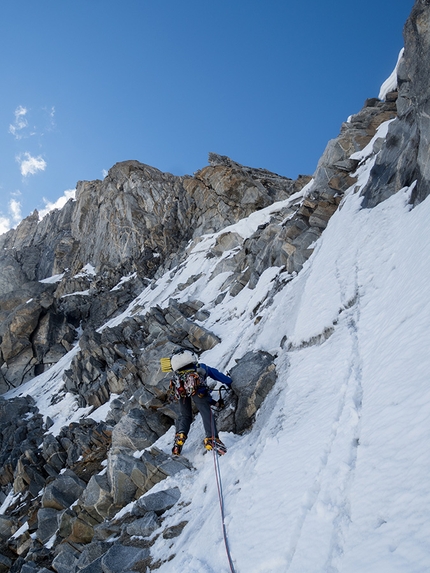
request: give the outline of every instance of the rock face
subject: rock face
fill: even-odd
[[[398,67],[398,98],[397,103],[398,119],[391,124],[386,143],[377,159],[364,194],[363,206],[371,208],[376,205],[404,187],[417,181],[412,200],[415,205],[424,200],[430,192],[430,166],[428,152],[430,141],[430,97],[429,93],[430,73],[430,65],[427,57],[430,47],[430,15],[428,1],[418,0],[415,4],[404,28],[405,49]]]
[[[7,252],[2,256],[1,265],[7,274],[8,280],[2,277],[0,294],[14,291],[27,281],[39,280],[64,272],[67,267],[74,274],[79,273],[84,265],[90,263],[94,265],[98,274],[118,272],[123,273],[137,271],[148,277],[152,277],[162,262],[169,257],[175,258],[180,246],[184,246],[192,238],[208,232],[216,231],[278,200],[286,198],[300,188],[301,183],[258,169],[247,168],[225,158],[211,154],[211,165],[196,173],[194,177],[177,177],[135,161],[128,161],[116,164],[103,181],[78,182],[75,200],[70,200],[63,209],[49,214],[39,223],[37,212],[23,221],[15,231],[11,231],[0,237],[0,247]]]
[[[39,222],[37,211],[17,227],[0,237],[0,311],[1,323],[0,392],[19,385],[50,367],[72,348],[78,327],[98,327],[126,306],[158,272],[177,264],[188,241],[205,233],[216,231],[277,200],[284,199],[299,190],[306,182],[306,178],[296,181],[259,169],[244,167],[224,157],[211,154],[210,164],[192,177],[176,177],[135,161],[117,163],[103,181],[78,182],[75,200],[70,200],[61,211],[54,211]]]

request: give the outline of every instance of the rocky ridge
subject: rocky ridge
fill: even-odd
[[[210,154],[209,165],[191,177],[175,177],[134,161],[114,165],[105,181],[79,182],[76,199],[39,222],[36,213],[2,237],[0,300],[1,371],[0,384],[3,391],[16,387],[57,363],[68,351],[76,350],[56,399],[60,400],[66,391],[75,395],[79,406],[97,408],[117,394],[104,423],[85,418],[64,428],[55,436],[48,431],[52,420],[42,418],[30,396],[0,400],[1,499],[8,508],[0,517],[0,571],[102,571],[155,570],[158,564],[151,562],[149,549],[156,536],[178,536],[185,524],[179,524],[175,530],[162,529],[163,516],[181,497],[176,488],[150,490],[169,476],[192,469],[185,459],[173,459],[152,445],[171,427],[176,411],[166,400],[167,380],[159,372],[158,359],[180,344],[202,353],[219,343],[218,337],[204,326],[208,316],[199,299],[180,303],[173,296],[167,307],[138,308],[124,321],[118,317],[144,289],[156,288],[157,280],[168,270],[173,276],[202,234],[219,231],[255,211],[292,196],[291,202],[274,211],[269,221],[246,239],[226,229],[206,255],[219,261],[215,273],[230,273],[220,288],[219,305],[225,296],[237,296],[246,286],[252,290],[265,270],[273,266],[284,269],[272,286],[272,295],[295,273],[299,273],[346,191],[352,192],[360,160],[353,158],[373,140],[371,152],[376,158],[371,179],[365,190],[363,206],[370,208],[416,179],[415,205],[429,194],[425,152],[429,133],[425,122],[429,73],[417,73],[423,48],[429,40],[428,23],[430,8],[426,2],[417,1],[405,29],[405,53],[399,67],[399,92],[388,93],[383,101],[368,99],[363,109],[342,125],[340,135],[329,143],[313,177],[292,181],[261,169],[243,167],[226,157]],[[240,357],[233,372],[234,392],[219,417],[219,428],[242,433],[251,427],[255,413],[276,380],[272,356],[259,352]],[[375,140],[378,126],[392,119],[386,140]],[[256,324],[265,308],[253,309]],[[119,511],[133,501],[131,511]],[[118,324],[105,324],[117,316]]]

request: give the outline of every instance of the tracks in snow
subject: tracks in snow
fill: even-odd
[[[339,389],[338,405],[329,436],[320,457],[320,462],[312,485],[303,496],[301,511],[297,519],[290,539],[287,571],[293,572],[302,560],[304,547],[309,548],[309,535],[313,536],[321,558],[325,555],[325,562],[320,561],[318,565],[324,573],[340,573],[345,544],[351,519],[350,491],[354,478],[360,439],[361,415],[363,395],[362,380],[362,359],[360,353],[358,327],[360,316],[360,301],[356,270],[355,283],[355,297],[342,301],[344,305],[343,316],[336,328],[344,328],[348,336],[350,347],[347,370]],[[338,274],[338,280],[343,296],[347,290],[342,284]],[[329,527],[327,521],[331,523]]]

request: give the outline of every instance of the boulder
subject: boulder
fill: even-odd
[[[0,573],[7,573],[9,572],[12,565],[12,562],[10,558],[0,553]]]
[[[112,435],[112,447],[125,448],[138,451],[150,446],[162,435],[170,428],[170,423],[164,423],[160,415],[153,411],[141,408],[133,408],[127,415],[122,417],[118,424],[113,428]]]
[[[94,561],[98,560],[101,568],[101,559],[99,560],[112,546],[113,544],[99,541],[97,541],[89,544],[84,547],[76,563],[77,568],[79,571],[91,565]]]
[[[45,479],[43,475],[43,471],[38,460],[35,452],[29,449],[18,459],[15,469],[13,485],[14,493],[21,493],[28,489],[32,495],[37,496],[40,491],[45,486]],[[36,432],[32,436],[33,439],[37,437]]]
[[[156,448],[152,448],[150,451],[145,451],[140,458],[136,458],[131,450],[122,450],[114,449],[109,452],[107,470],[107,478],[114,505],[122,507],[137,497],[140,496],[149,490],[157,483],[163,480],[167,477],[175,474],[185,469],[189,469],[192,467],[185,458],[175,459]]]
[[[84,418],[77,423],[73,423],[63,428],[57,438],[58,441],[67,454],[67,459],[66,464],[73,469],[74,473],[83,481],[88,482],[91,476],[101,471],[104,468],[102,464],[106,458],[107,452],[111,443],[111,436],[112,428],[103,422],[96,422],[90,418]]]
[[[121,527],[118,523],[113,521],[106,520],[94,527],[94,533],[93,542],[107,540],[113,537],[121,536]]]
[[[201,350],[208,350],[219,344],[220,340],[217,336],[205,328],[193,322],[184,316],[177,306],[174,301],[170,301],[168,309],[166,314],[165,319],[170,326],[169,330],[173,328],[174,330],[181,329],[185,334],[192,345]]]
[[[48,507],[60,510],[68,508],[71,505],[80,497],[86,486],[85,482],[78,478],[74,472],[68,469],[53,481],[46,486],[42,496],[42,507]]]
[[[29,396],[7,399],[0,398],[0,485],[5,486],[14,483],[16,478],[22,477],[22,488],[15,489],[15,494],[27,488],[33,477],[35,481],[36,496],[44,484],[44,478],[38,474],[36,451],[43,434],[42,419],[37,412],[33,399]],[[22,466],[18,469],[19,462],[21,458],[25,461],[26,469]],[[29,468],[32,462],[34,467]],[[19,469],[23,470],[21,475]]]
[[[71,532],[67,540],[72,543],[86,544],[92,542],[94,535],[94,527],[97,522],[91,518],[87,513],[82,512],[76,519],[72,520],[71,527]]]
[[[79,570],[79,573],[104,573],[104,570],[102,566],[102,556],[100,556],[92,562],[86,566]]]
[[[5,515],[0,515],[0,540],[6,540],[15,532],[17,528],[17,524],[15,519],[9,516]]]
[[[70,545],[66,544],[62,546],[60,546],[62,549],[58,554],[52,561],[52,568],[58,573],[70,573],[74,571],[77,564],[79,555],[78,551],[72,549]]]
[[[26,521],[13,535],[8,541],[8,545],[9,549],[13,550],[18,556],[25,556],[32,545],[33,541],[30,535],[28,521]]]
[[[222,391],[222,397],[224,401],[224,408],[217,412],[215,412],[216,425],[219,432],[235,432],[236,427],[235,418],[235,414],[237,409],[238,397],[233,391],[228,391],[226,392]],[[215,400],[218,399],[218,393],[212,395]]]
[[[37,523],[38,525],[36,533],[36,538],[43,544],[50,540],[57,531],[58,527],[58,519],[60,512],[53,508],[42,508],[38,510],[37,519]]]
[[[151,489],[153,486],[166,478],[186,469],[191,469],[191,465],[186,458],[173,458],[157,448],[153,447],[150,451],[145,451],[140,458],[146,469],[146,473],[133,473],[131,477],[134,482],[137,486],[141,495]]]
[[[49,570],[44,567],[39,567],[36,563],[32,561],[27,561],[29,562],[24,563],[21,569],[20,568],[20,573],[49,573]]]
[[[67,538],[71,534],[72,530],[73,523],[76,519],[76,514],[73,510],[69,508],[69,509],[65,510],[59,514],[58,519],[58,533],[61,538]]]
[[[133,508],[132,513],[136,515],[148,512],[153,512],[159,516],[172,507],[177,503],[181,496],[181,493],[178,487],[174,487],[156,492],[147,494],[138,499]]]
[[[94,474],[88,483],[86,488],[82,495],[81,504],[86,511],[95,511],[102,518],[109,517],[114,514],[116,508],[113,503],[113,498],[110,491],[108,480],[106,475]]]
[[[115,544],[103,556],[101,559],[102,568],[104,573],[122,573],[128,570],[135,570],[135,568],[140,561],[144,561],[148,559],[150,555],[149,549],[145,548],[143,549],[131,546],[126,546],[119,544]]]
[[[42,456],[46,461],[45,468],[50,474],[55,476],[64,468],[65,462],[67,457],[65,452],[61,445],[55,437],[51,434],[47,434],[44,438],[42,446]]]
[[[142,481],[146,480],[147,470],[145,464],[141,461],[133,456],[133,452],[130,450],[127,452],[114,449],[109,452],[107,470],[107,477],[112,497],[114,504],[121,507],[127,504],[135,498],[138,487],[131,477],[132,475],[137,476],[141,476]]]
[[[182,532],[188,522],[187,521],[183,521],[175,525],[165,528],[162,535],[164,539],[172,539],[178,537]]]
[[[126,531],[128,535],[132,536],[147,537],[151,535],[159,526],[160,522],[155,511],[149,511],[141,518],[137,519],[127,526],[126,527]]]
[[[4,398],[0,396],[0,424],[1,426],[9,424],[16,421],[18,419],[22,419],[29,411],[31,407],[27,397],[17,397],[9,400],[5,400]],[[29,399],[33,402],[31,398]]]
[[[276,371],[274,363],[274,357],[268,353],[263,351],[251,351],[244,355],[231,370],[230,373],[232,380],[232,387],[238,398],[237,409],[235,413],[235,429],[239,434],[249,428],[252,424],[256,413],[259,408],[276,381]]]

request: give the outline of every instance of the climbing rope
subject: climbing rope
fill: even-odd
[[[235,573],[235,571],[229,547],[226,528],[225,524],[224,503],[224,499],[222,489],[222,483],[218,455],[216,451],[215,447],[212,448],[213,453],[214,467],[217,485],[219,501],[220,505],[220,510],[222,521],[222,526],[224,542],[231,573]],[[215,426],[213,413],[211,408],[211,419],[212,439],[214,442],[215,436]]]

